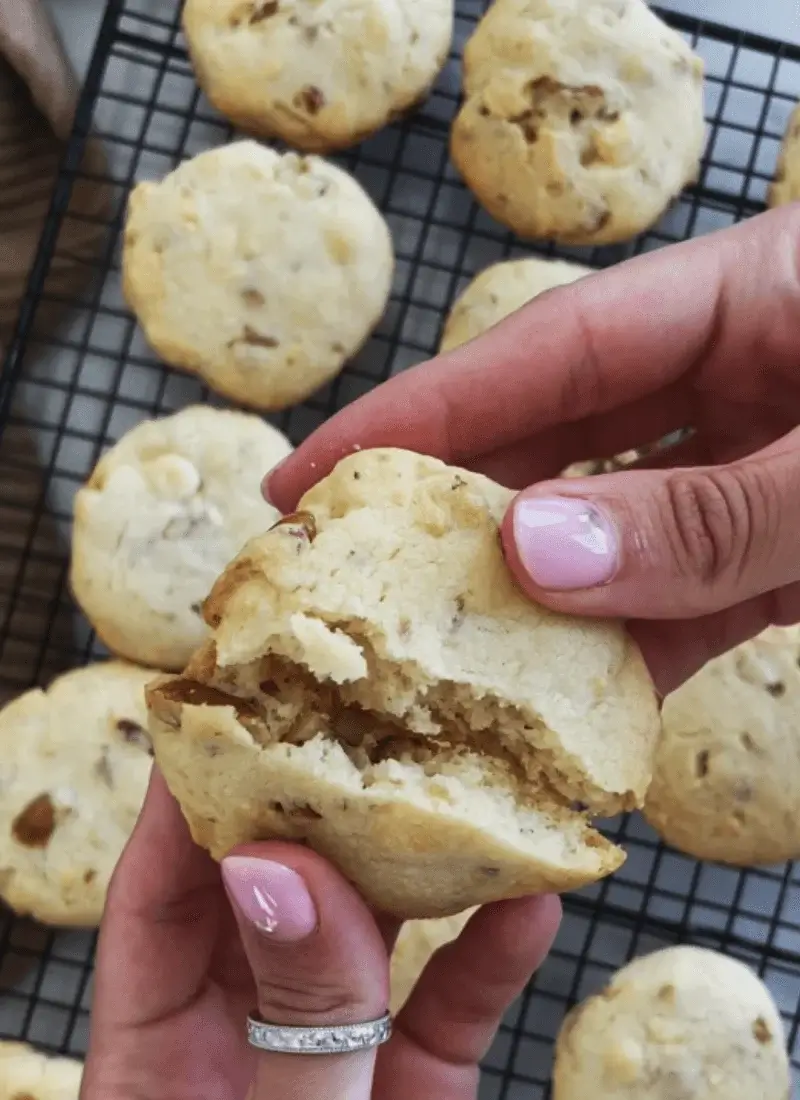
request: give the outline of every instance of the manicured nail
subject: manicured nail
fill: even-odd
[[[302,941],[316,929],[318,919],[314,904],[302,878],[293,870],[275,862],[249,857],[229,856],[222,861],[222,875],[229,894],[240,911],[258,930],[277,942],[288,943]]]
[[[282,460],[266,474],[262,480],[261,485],[261,494],[267,503],[275,507],[274,501],[270,492],[270,483],[275,472],[279,470],[285,460]]]
[[[520,498],[514,506],[513,521],[514,540],[521,562],[535,584],[546,591],[575,590],[594,587],[608,583],[615,575],[619,562],[618,538],[613,522],[596,506],[581,499],[554,497],[550,498]]]

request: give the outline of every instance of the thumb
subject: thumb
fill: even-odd
[[[503,539],[509,565],[524,589],[545,606],[569,613],[638,619],[687,619],[710,615],[800,581],[800,428],[760,453],[727,466],[627,471],[589,479],[543,483],[523,491],[513,503],[504,522]]]
[[[222,861],[222,875],[255,980],[258,1014],[268,1023],[293,1027],[332,1027],[373,1021],[386,1013],[389,1000],[389,965],[385,943],[369,910],[349,884],[319,856],[303,848],[281,843],[267,843],[241,847]],[[257,1052],[256,1076],[249,1100],[369,1100],[376,1053],[374,1049],[353,1054],[303,1055]]]

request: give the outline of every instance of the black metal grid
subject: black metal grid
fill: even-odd
[[[66,576],[72,496],[106,447],[141,418],[167,413],[195,400],[216,400],[195,380],[162,367],[149,351],[122,301],[118,273],[119,234],[128,192],[136,181],[161,175],[186,157],[232,137],[196,88],[179,30],[179,0],[110,0],[18,324],[0,379],[0,689],[7,696],[105,653],[69,599]],[[477,208],[447,161],[447,130],[458,101],[460,49],[486,5],[484,0],[459,0],[453,56],[422,111],[338,159],[360,179],[385,213],[393,231],[399,266],[389,310],[368,347],[331,386],[275,420],[296,443],[333,411],[389,376],[433,354],[445,313],[464,284],[485,265],[502,258],[539,252],[606,267],[633,254],[729,225],[762,209],[788,116],[800,93],[800,47],[663,12],[705,58],[709,135],[700,183],[682,196],[656,229],[629,245],[584,250],[526,247]],[[481,1087],[481,1100],[538,1100],[547,1096],[552,1042],[566,1009],[606,980],[610,972],[633,956],[673,942],[697,942],[729,952],[752,964],[767,980],[783,1013],[795,1069],[800,1073],[800,867],[741,872],[697,862],[663,848],[639,818],[630,818],[609,831],[624,838],[630,859],[615,877],[566,900],[567,916],[554,953],[504,1025],[487,1060]],[[49,1049],[85,1051],[94,936],[47,931],[0,913],[0,1036],[25,1038]],[[86,291],[59,304],[47,286],[71,189],[79,177],[85,143],[91,130],[104,140],[110,163],[102,179],[112,192],[105,249],[87,273]],[[56,337],[37,332],[43,304],[69,305],[70,318]]]

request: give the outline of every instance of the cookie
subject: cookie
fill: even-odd
[[[100,922],[110,878],[138,816],[150,777],[152,750],[146,728],[144,689],[153,672],[120,662],[108,662],[73,671],[56,678],[46,691],[34,688],[0,710],[0,897],[17,912],[46,923],[65,926],[94,927]]]
[[[70,581],[74,596],[104,643],[116,653],[136,662],[167,670],[181,670],[207,635],[200,607],[219,574],[250,538],[268,529],[280,515],[261,497],[260,482],[265,473],[292,450],[284,435],[254,415],[196,405],[166,418],[139,423],[106,453],[75,499]]]
[[[39,1052],[27,1044],[9,1041],[0,1041],[0,1100],[78,1100],[83,1070],[83,1063],[71,1058],[53,1056]]]
[[[580,461],[572,464],[562,471],[561,476],[567,478],[580,478],[618,472],[627,468],[647,455],[649,448],[644,448],[640,450],[631,450],[609,459],[599,459]]]
[[[376,908],[408,919],[447,916],[483,902],[545,890],[564,890],[596,879],[618,867],[623,854],[588,826],[588,816],[639,805],[649,782],[659,720],[654,692],[639,652],[619,624],[561,617],[526,600],[511,578],[500,548],[499,525],[514,494],[487,479],[405,451],[375,449],[348,457],[301,499],[299,511],[247,546],[219,579],[203,609],[213,635],[180,677],[152,686],[149,701],[156,756],[198,842],[218,857],[240,842],[270,836],[303,840],[336,863]]]
[[[205,152],[184,163],[160,182],[139,184],[132,192],[126,222],[122,263],[124,293],[154,350],[174,367],[197,373],[215,390],[238,403],[260,409],[278,409],[300,402],[337,374],[362,345],[383,314],[392,284],[394,257],[388,225],[360,185],[344,171],[318,158],[278,153],[247,140]]]
[[[749,968],[730,957],[699,947],[681,946],[661,950],[636,960],[619,971],[603,991],[575,1008],[566,1018],[556,1044],[553,1100],[712,1100],[789,1100],[790,1076],[782,1023],[769,991]]]
[[[774,628],[711,662],[663,702],[663,734],[657,750],[654,777],[646,799],[645,816],[669,845],[696,857],[739,866],[769,865],[800,857],[800,627]]]
[[[686,185],[696,180],[704,144],[703,65],[680,35],[665,25],[641,0],[503,0],[496,0],[464,49],[464,102],[450,134],[452,158],[469,188],[491,216],[524,237],[588,244],[624,241],[653,225]]]
[[[773,208],[800,200],[800,104],[797,105],[790,119],[780,156],[775,180],[769,192],[769,205]]]
[[[529,258],[498,263],[487,268],[474,279],[457,300],[446,321],[440,347],[440,352],[445,352],[476,338],[544,292],[569,283],[591,273],[589,268],[564,261]]]
[[[391,960],[390,988],[391,992],[390,1011],[394,1015],[402,1008],[431,958],[438,949],[456,939],[475,910],[469,910],[451,917],[434,920],[408,921],[402,926]]]
[[[182,21],[195,73],[209,100],[236,125],[254,134],[281,139],[303,151],[324,152],[352,145],[376,132],[425,96],[448,56],[453,30],[453,0],[275,0],[187,0]]]

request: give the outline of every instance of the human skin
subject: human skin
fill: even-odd
[[[800,207],[797,203],[750,220],[726,231],[654,252],[541,296],[476,340],[398,376],[332,417],[269,476],[264,489],[278,508],[289,512],[306,489],[353,449],[397,445],[483,472],[519,492],[504,521],[503,539],[508,565],[531,598],[562,612],[627,619],[662,693],[671,690],[713,656],[773,625],[800,621]],[[561,479],[558,474],[574,461],[619,454],[688,427],[692,438],[623,472],[582,479]]]
[[[265,489],[279,509],[291,511],[304,491],[354,448],[404,446],[479,470],[518,491],[501,530],[509,567],[531,597],[559,611],[627,619],[662,693],[672,689],[712,656],[773,624],[800,621],[800,206],[761,216],[726,232],[654,253],[543,296],[474,342],[401,375],[333,417],[271,475]],[[81,1100],[340,1100],[475,1099],[480,1061],[502,1016],[549,948],[561,914],[556,898],[524,899],[482,909],[456,943],[435,957],[397,1022],[395,1038],[377,1054],[314,1060],[252,1052],[244,1042],[244,1018],[256,1004],[265,1017],[286,1024],[343,1023],[380,1016],[388,1000],[388,955],[398,927],[371,914],[346,882],[312,851],[276,842],[237,849],[219,868],[192,844],[177,807],[156,772],[142,817],[113,881],[99,949],[92,1040]],[[624,452],[688,426],[694,435],[679,447],[624,472],[579,480],[562,480],[558,473],[575,460]]]

